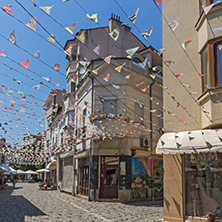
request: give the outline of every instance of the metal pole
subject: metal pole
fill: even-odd
[[[153,125],[152,116],[152,112],[150,112],[150,143],[151,153],[153,149]],[[150,110],[152,110],[152,87],[155,83],[155,81],[154,79],[149,88],[150,89],[149,93],[150,99]],[[153,178],[153,159],[151,162],[152,172],[151,170],[152,174],[152,201],[154,201],[154,189],[153,185],[154,187]]]
[[[72,192],[72,196],[73,196],[77,195],[75,193],[75,175],[76,177],[75,172],[75,167],[76,163],[75,158],[75,154],[76,146],[74,142],[74,146],[73,159],[73,185]]]
[[[93,142],[91,137],[90,141],[90,145],[89,156],[89,181],[88,196],[88,201],[90,201],[90,196],[91,180],[91,172],[93,164],[92,163],[92,156]],[[94,78],[90,77],[92,80],[92,94],[91,109],[91,113],[93,113],[93,104],[94,106],[93,101],[94,85]],[[95,192],[95,187],[94,189],[94,194]],[[95,193],[94,196],[95,198]]]

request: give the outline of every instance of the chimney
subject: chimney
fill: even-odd
[[[114,28],[119,27],[120,30],[120,26],[122,25],[122,22],[120,20],[120,16],[119,16],[115,14],[111,13],[111,18],[109,20],[109,32],[113,31],[113,29],[116,29]]]

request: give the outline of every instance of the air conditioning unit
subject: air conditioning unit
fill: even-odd
[[[150,146],[149,143],[149,139],[145,138],[140,138],[140,147],[149,147]]]

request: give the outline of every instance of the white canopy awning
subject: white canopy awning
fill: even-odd
[[[51,170],[55,170],[57,166],[57,161],[55,160],[51,161],[46,167],[46,169]]]
[[[0,167],[4,168],[8,171],[3,172],[7,174],[8,172],[8,174],[13,173],[15,173],[17,171],[5,164],[1,164]]]
[[[156,152],[158,154],[184,154],[214,152],[222,152],[222,129],[218,129],[220,130],[203,130],[191,131],[172,133],[167,133],[161,136],[161,137],[158,142]]]
[[[24,173],[26,174],[40,174],[36,172],[31,170],[29,170]]]
[[[25,174],[26,172],[22,170],[20,170],[20,169],[16,171],[16,174]]]
[[[40,173],[49,172],[49,170],[45,169],[38,169],[40,170],[36,170],[36,172]]]

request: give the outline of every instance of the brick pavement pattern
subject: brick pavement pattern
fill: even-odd
[[[160,203],[152,204],[154,203],[141,203],[127,204],[103,202],[89,202],[86,200],[81,199],[62,192],[48,190],[44,191],[39,189],[38,184],[16,183],[16,189],[13,190],[11,184],[9,184],[8,189],[0,191],[0,221],[9,222],[60,222],[58,221],[67,222],[98,222],[102,221],[109,222],[132,221],[143,222],[155,222],[160,221],[163,217],[163,208]]]

